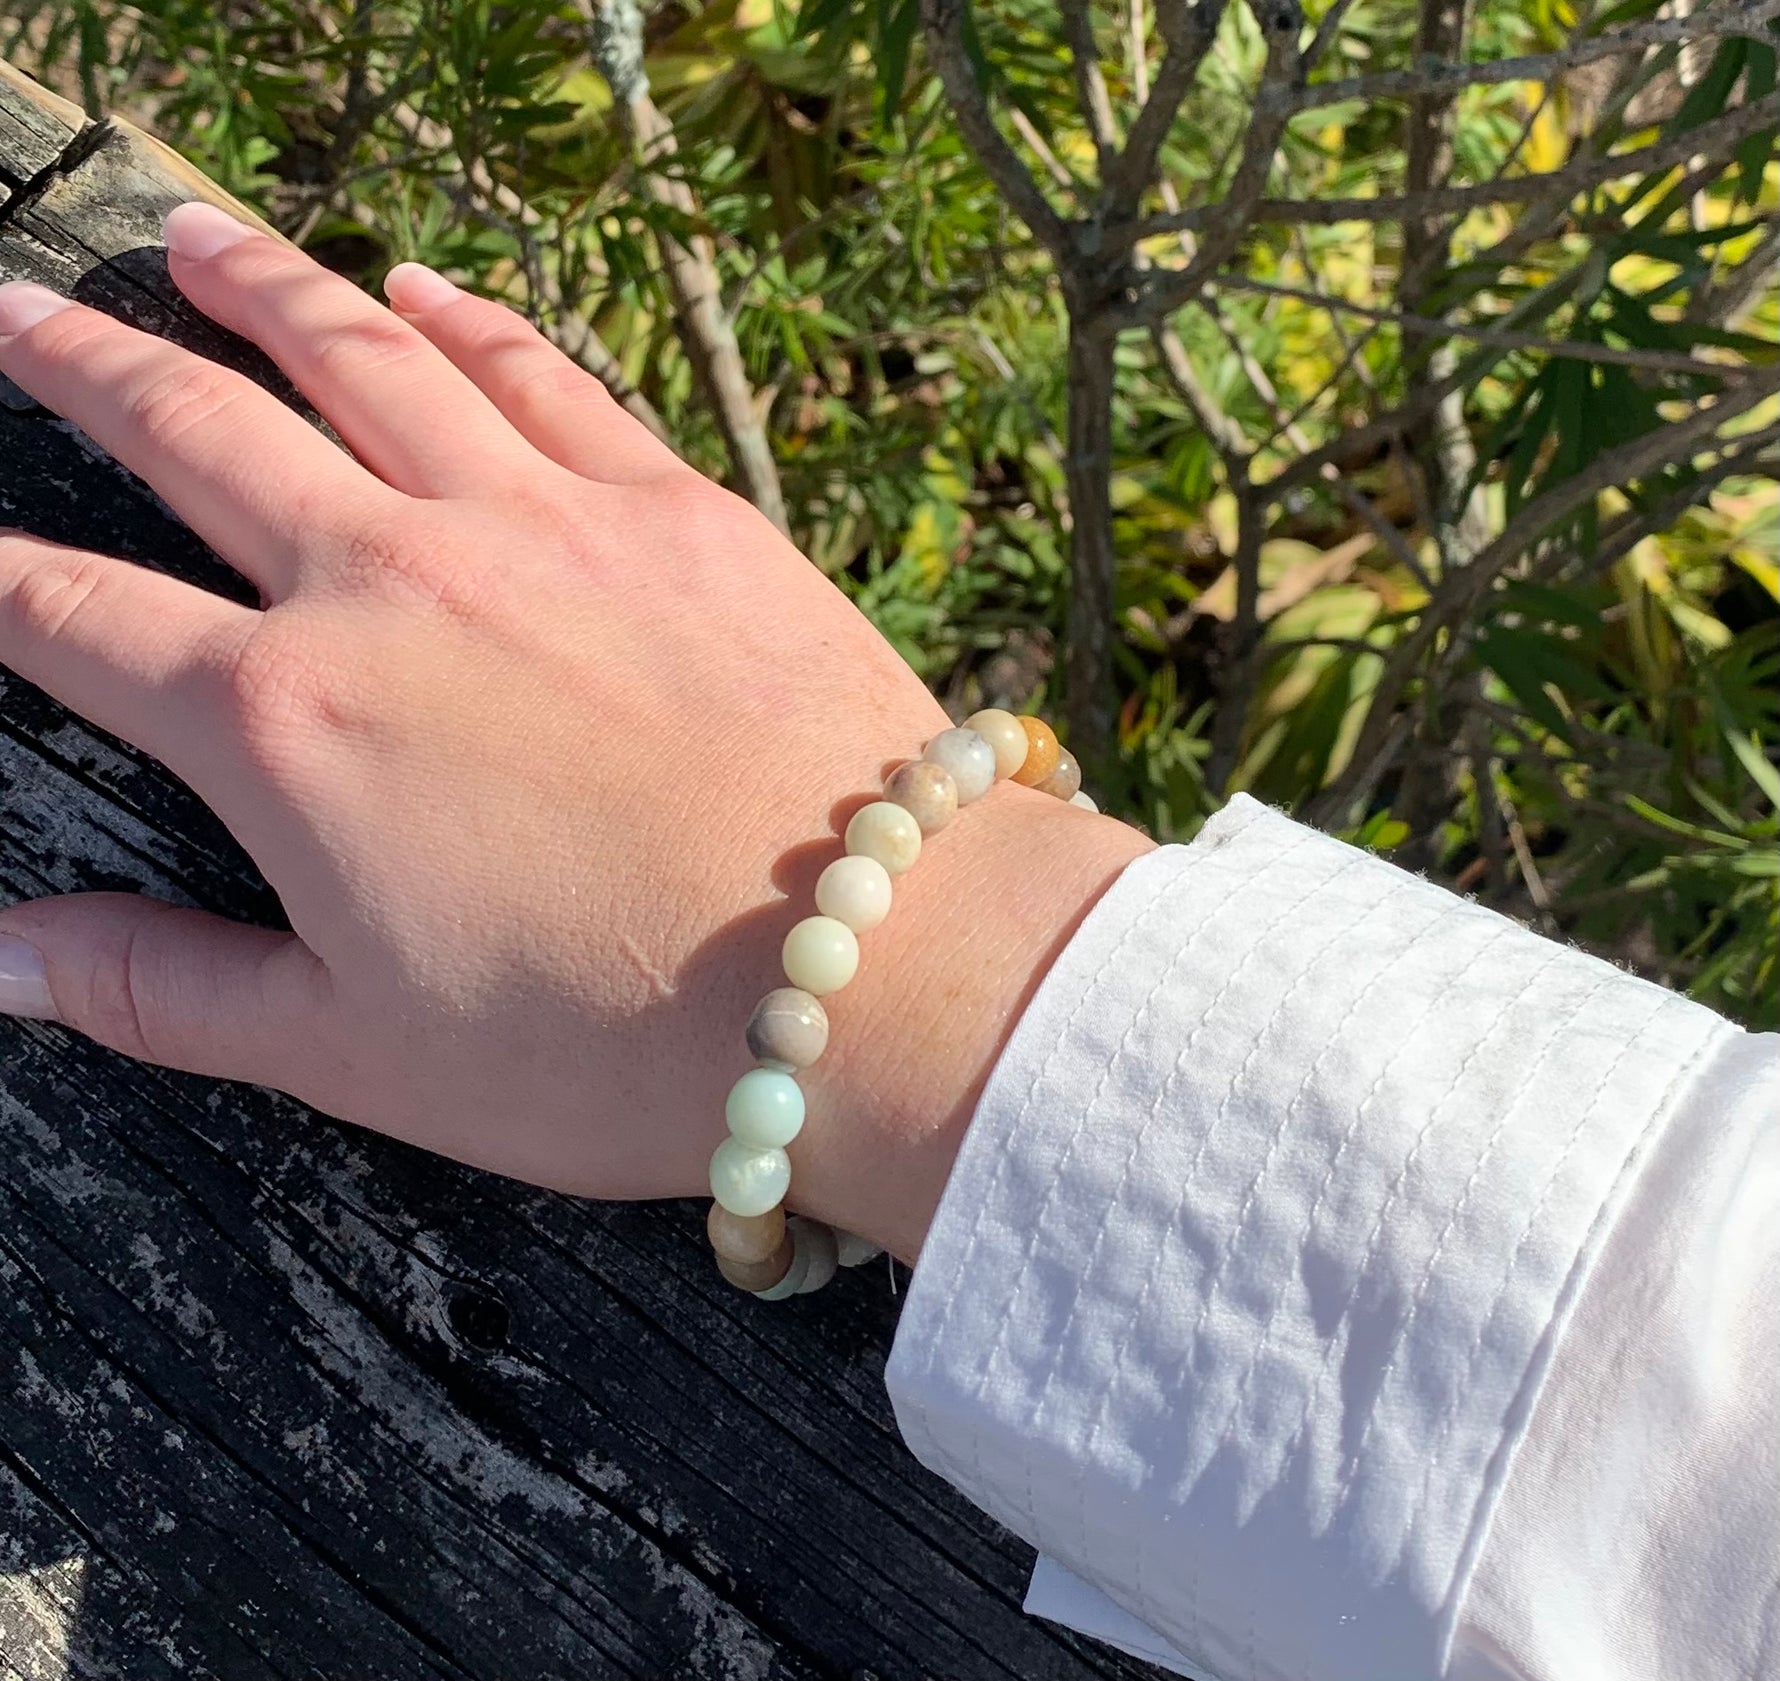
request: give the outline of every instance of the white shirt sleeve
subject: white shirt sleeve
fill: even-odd
[[[1238,797],[1189,847],[1163,847],[1132,864],[1095,907],[1041,984],[986,1085],[915,1271],[887,1369],[891,1401],[912,1451],[1042,1553],[1027,1606],[1202,1681],[1642,1681],[1773,1676],[1780,1644],[1780,1043],[1743,1034],[1710,1012]]]

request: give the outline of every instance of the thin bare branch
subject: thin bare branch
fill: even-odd
[[[1252,293],[1298,301],[1330,312],[1397,326],[1412,337],[1458,339],[1511,351],[1533,352],[1571,360],[1630,367],[1653,372],[1673,372],[1735,381],[1759,376],[1761,370],[1746,365],[1708,362],[1685,353],[1627,349],[1562,339],[1547,335],[1508,331],[1355,303],[1315,292],[1241,277],[1225,276],[1210,284],[1209,289]]]
[[[1065,38],[1069,47],[1081,111],[1096,150],[1100,170],[1103,180],[1117,154],[1118,143],[1111,102],[1100,63],[1094,35],[1089,0],[1062,0],[1061,8]]]
[[[1626,53],[1639,53],[1653,46],[1738,36],[1767,39],[1763,24],[1780,15],[1780,0],[1758,0],[1751,4],[1727,4],[1579,40],[1560,52],[1478,62],[1421,62],[1413,68],[1308,84],[1295,96],[1294,111],[1315,109],[1338,103],[1420,97],[1477,85],[1552,81],[1575,69]]]
[[[1316,200],[1257,200],[1250,211],[1251,220],[1335,225],[1345,222],[1372,223],[1461,214],[1492,204],[1533,201],[1559,194],[1564,202],[1588,188],[1635,174],[1659,172],[1700,156],[1725,156],[1745,139],[1780,121],[1780,92],[1725,113],[1685,133],[1626,152],[1553,171],[1466,186],[1374,198],[1336,198]],[[1107,231],[1109,240],[1137,242],[1187,229],[1204,230],[1223,225],[1225,203],[1151,217]],[[1149,283],[1161,303],[1143,307],[1172,307],[1171,271],[1157,271]]]
[[[1049,203],[1034,177],[997,128],[987,97],[978,83],[965,43],[964,22],[969,0],[921,0],[923,26],[930,59],[940,78],[961,133],[1010,206],[1060,265],[1068,264],[1074,252],[1067,225]]]
[[[1154,181],[1162,146],[1217,34],[1227,0],[1199,0],[1190,6],[1185,0],[1157,0],[1157,27],[1167,46],[1153,89],[1145,95],[1123,151],[1110,166],[1103,166],[1104,208],[1109,220],[1123,221],[1135,213],[1143,193]],[[1135,47],[1141,56],[1140,40]]]

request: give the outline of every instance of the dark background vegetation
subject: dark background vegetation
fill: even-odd
[[[374,0],[0,0],[0,53],[95,111],[117,111],[162,135],[317,257],[373,288],[391,263],[417,257],[522,310],[690,459],[759,503],[858,602],[956,711],[993,701],[1062,715],[1097,796],[1162,839],[1184,838],[1234,789],[1246,789],[1758,1024],[1776,1024],[1776,331],[1775,0],[1490,0],[1182,1],[918,0],[490,3]]]

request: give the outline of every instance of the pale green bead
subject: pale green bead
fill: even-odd
[[[889,873],[877,859],[861,854],[836,859],[825,868],[817,882],[815,896],[818,911],[845,924],[856,933],[863,933],[881,924],[889,913],[892,901],[892,885]]]
[[[873,857],[892,878],[904,872],[916,862],[922,848],[922,834],[916,819],[900,805],[887,801],[876,801],[862,808],[849,822],[845,835],[847,854]]]
[[[713,1197],[729,1212],[746,1217],[764,1214],[782,1201],[790,1185],[791,1170],[788,1156],[782,1148],[757,1149],[732,1136],[724,1140],[713,1153],[710,1165],[710,1185]]]
[[[975,729],[955,728],[940,733],[928,743],[922,756],[925,761],[938,766],[950,775],[955,786],[957,803],[961,806],[972,802],[986,794],[996,780],[998,761],[992,745]]]
[[[805,1120],[805,1099],[797,1081],[789,1073],[760,1066],[742,1075],[731,1089],[725,1104],[726,1121],[732,1136],[757,1149],[782,1149],[797,1136]]]
[[[1069,800],[1069,804],[1096,814],[1100,810],[1094,800],[1084,791],[1079,790]]]
[[[757,1299],[770,1302],[785,1299],[797,1293],[802,1287],[809,1271],[810,1257],[807,1250],[796,1246],[794,1241],[793,1259],[785,1277],[777,1284],[765,1290],[753,1292]]]
[[[861,1265],[884,1253],[882,1247],[850,1231],[837,1230],[835,1234],[837,1246],[837,1262],[840,1267],[849,1268]]]
[[[818,915],[801,920],[787,935],[782,950],[783,967],[789,983],[819,997],[838,991],[854,977],[858,969],[859,951],[857,938],[851,929],[833,917]]]
[[[825,1223],[795,1216],[788,1224],[793,1234],[794,1250],[794,1268],[800,1256],[804,1263],[804,1273],[796,1293],[812,1293],[828,1284],[835,1275],[838,1265],[838,1249],[834,1232]]]

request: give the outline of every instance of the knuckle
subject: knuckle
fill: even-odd
[[[298,757],[313,738],[316,724],[329,722],[334,712],[329,673],[303,639],[277,629],[268,618],[236,653],[227,674],[232,714],[249,765],[276,785],[283,785],[297,765]]]
[[[25,642],[50,642],[64,637],[71,625],[104,586],[105,565],[97,558],[70,554],[24,572],[4,597],[4,609],[14,631]]]
[[[103,1044],[135,1060],[164,1062],[151,1029],[152,1014],[151,1001],[157,993],[149,952],[155,942],[143,939],[152,922],[147,915],[131,919],[120,945],[93,966],[81,1015],[81,1029]]]
[[[216,366],[193,360],[154,375],[124,400],[125,415],[135,428],[170,446],[197,428],[213,427],[234,406],[240,394],[227,374]]]
[[[386,311],[376,311],[332,324],[313,338],[313,353],[316,364],[324,377],[363,383],[369,378],[411,366],[425,349],[425,342],[417,332]]]

